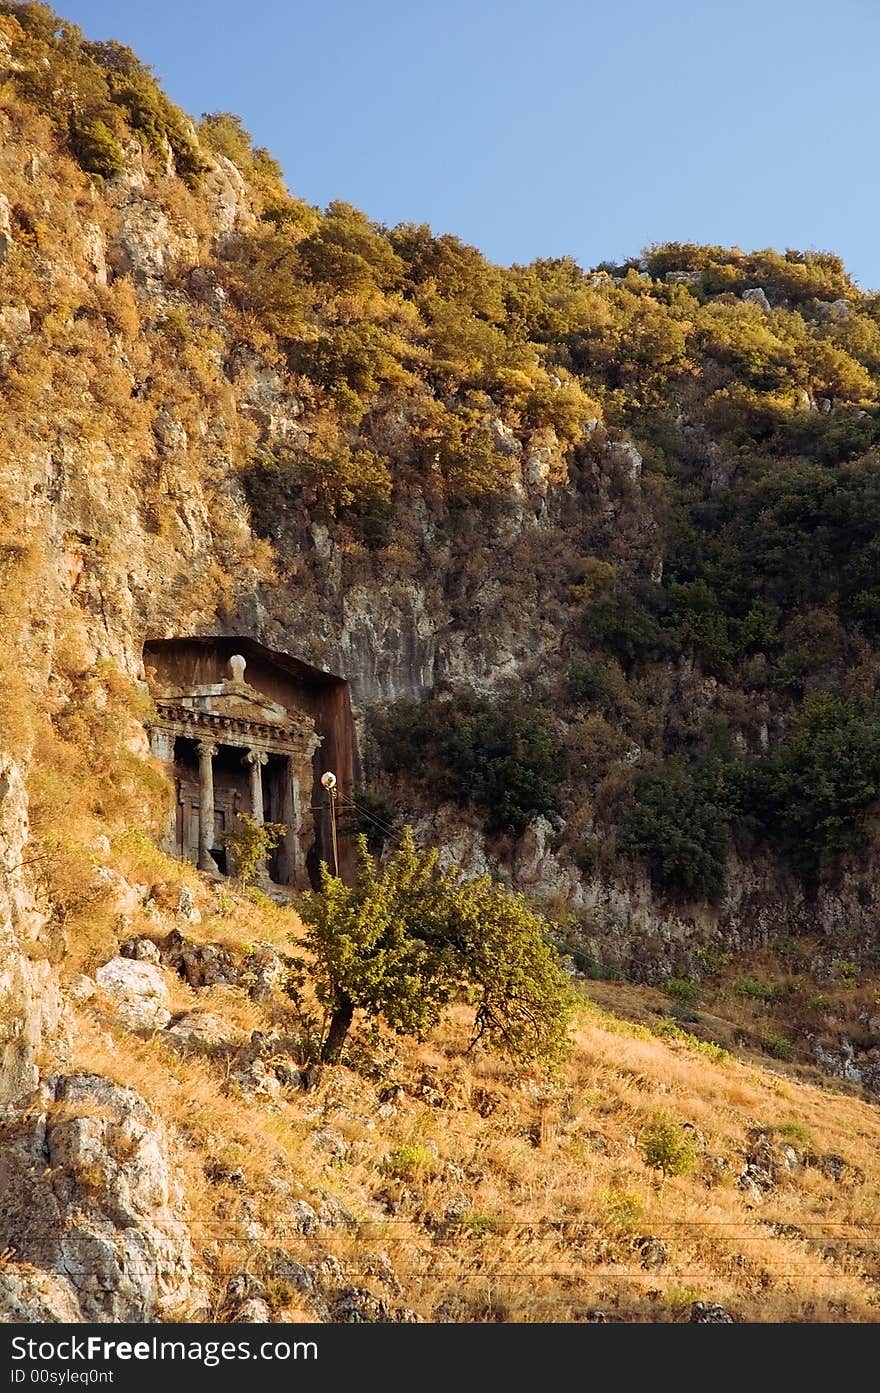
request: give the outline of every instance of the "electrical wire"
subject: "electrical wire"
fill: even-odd
[[[402,833],[393,831],[395,830],[354,800],[340,795],[340,801],[346,806],[354,809],[384,832],[386,836],[396,841],[400,840]]]

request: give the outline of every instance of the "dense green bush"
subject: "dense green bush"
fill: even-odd
[[[70,121],[70,142],[72,150],[83,169],[92,174],[109,177],[119,172],[124,166],[124,155],[118,140],[100,117],[84,121]]]
[[[659,586],[633,583],[628,585],[621,582],[616,584],[610,593],[597,596],[589,600],[580,620],[580,638],[592,647],[600,647],[617,658],[626,671],[631,671],[638,662],[656,661],[673,656],[679,650],[679,639],[671,618],[667,593]]]
[[[558,809],[558,790],[564,774],[562,751],[549,712],[514,700],[494,700],[463,692],[449,699],[432,699],[421,704],[398,703],[375,721],[374,730],[382,751],[384,767],[391,773],[404,775],[423,786],[434,799],[474,805],[485,813],[485,830],[519,835],[538,814],[552,816]]]
[[[645,1163],[652,1168],[660,1170],[663,1174],[676,1176],[689,1173],[693,1169],[696,1159],[696,1149],[692,1134],[666,1112],[658,1112],[649,1124],[644,1128],[640,1140],[640,1146]]]
[[[613,694],[614,686],[608,669],[600,663],[591,663],[577,660],[570,667],[567,674],[567,690],[570,700],[577,705],[595,704],[600,706]]]
[[[647,861],[653,883],[660,888],[683,891],[692,897],[713,899],[723,890],[726,859],[730,844],[729,812],[722,783],[713,765],[689,765],[677,758],[641,774],[636,783],[634,803],[625,816],[619,840],[620,851]]]
[[[864,832],[866,813],[880,798],[880,714],[872,708],[864,709],[832,693],[816,693],[807,699],[789,738],[772,753],[743,767],[740,810],[780,852],[792,868],[808,882],[817,880],[823,872],[833,869],[840,855],[858,845]]]
[[[122,145],[132,135],[137,135],[148,148],[161,155],[170,146],[179,176],[190,181],[207,168],[183,114],[164,94],[149,69],[125,46],[115,41],[90,42],[76,26],[61,19],[46,4],[0,0],[0,16],[17,22],[23,32],[16,45],[16,63],[11,80],[17,92],[51,119],[60,138],[67,141],[73,155],[87,172],[107,177],[121,170],[123,163]]]

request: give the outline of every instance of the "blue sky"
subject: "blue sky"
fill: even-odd
[[[429,222],[437,232],[453,232],[502,263],[572,253],[583,266],[636,253],[650,242],[673,240],[834,250],[865,289],[880,288],[877,61],[880,50],[880,4],[873,0],[640,0],[447,0],[429,5],[418,0],[147,0],[55,0],[55,8],[95,38],[116,37],[153,67],[169,94],[190,113],[230,109],[281,162],[292,192],[322,207],[335,197],[351,202],[382,223]]]

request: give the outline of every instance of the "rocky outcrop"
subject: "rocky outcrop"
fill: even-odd
[[[51,1046],[63,1052],[61,993],[55,976],[42,948],[45,926],[26,877],[29,858],[27,796],[21,769],[15,761],[0,753],[0,1103],[20,1098],[33,1090],[38,1080],[37,1059],[42,1049]]]
[[[97,984],[110,999],[120,1023],[130,1030],[145,1031],[162,1028],[170,1021],[169,991],[161,969],[153,963],[117,956],[100,968],[96,975]]]
[[[191,1319],[204,1300],[194,1266],[186,1210],[164,1127],[139,1095],[100,1076],[82,1073],[50,1078],[20,1107],[8,1109],[0,1121],[0,1145],[5,1163],[0,1168],[0,1227],[15,1264],[0,1283],[5,1319],[80,1319],[88,1321],[148,1321],[184,1312]]]

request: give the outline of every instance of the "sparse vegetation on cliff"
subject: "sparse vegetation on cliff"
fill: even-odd
[[[381,227],[343,201],[319,211],[288,193],[277,164],[226,111],[189,121],[128,49],[89,40],[43,5],[0,2],[0,598],[6,640],[0,658],[0,818],[14,852],[0,865],[0,1041],[15,1126],[34,1115],[24,1085],[67,1068],[137,1089],[170,1129],[162,1150],[185,1177],[195,1263],[204,1284],[183,1317],[366,1319],[681,1319],[703,1299],[757,1319],[874,1319],[880,1271],[867,1241],[878,1207],[876,1107],[880,1078],[873,866],[880,773],[880,491],[880,297],[858,290],[835,255],[668,245],[589,271],[565,257],[502,269],[456,238],[419,226]],[[171,789],[146,752],[140,661],[146,634],[252,633],[353,681],[364,788],[341,827],[374,832],[356,887],[331,879],[297,912],[229,882],[216,888],[156,847]],[[121,982],[147,982],[162,1010],[138,1031],[94,975],[121,953]],[[52,981],[67,993],[71,1038],[58,1047],[32,996]],[[475,875],[439,875],[431,852],[392,845],[406,818]],[[584,977],[575,1012],[544,927]],[[267,850],[266,827],[241,848],[244,880]],[[44,1280],[12,1256],[0,1282]]]

